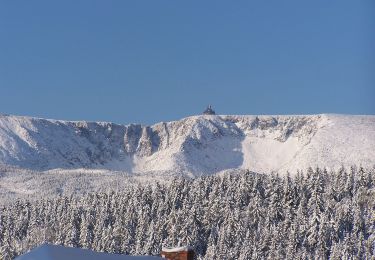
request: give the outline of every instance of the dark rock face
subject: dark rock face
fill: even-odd
[[[138,144],[140,139],[142,135],[142,127],[141,125],[137,125],[131,124],[125,128],[124,143],[124,147],[125,151],[127,154],[131,154],[137,151]]]
[[[135,125],[133,124],[125,127],[124,144],[125,154],[130,155],[136,154],[139,156],[149,156],[153,153],[159,149],[160,142],[160,138],[158,132],[154,131],[151,127],[147,126]]]
[[[149,156],[153,153],[158,150],[160,143],[160,138],[157,133],[158,132],[154,132],[152,128],[147,126],[148,127],[143,127],[142,132],[141,138],[139,139],[138,146],[136,151],[138,156]]]

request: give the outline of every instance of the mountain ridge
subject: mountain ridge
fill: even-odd
[[[362,115],[317,114],[319,115],[202,115],[188,117],[174,121],[157,123],[151,126],[136,124],[123,125],[107,122],[70,121],[19,116],[0,115],[0,160],[2,164],[42,171],[59,168],[66,169],[75,169],[79,168],[117,170],[133,173],[156,171],[171,171],[184,172],[193,176],[216,173],[223,170],[241,168],[261,172],[279,171],[281,172],[302,170],[309,166],[321,166],[331,168],[356,163],[371,167],[375,164],[375,116]]]

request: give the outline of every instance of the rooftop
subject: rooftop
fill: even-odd
[[[96,252],[91,250],[78,248],[60,246],[60,245],[44,244],[22,255],[15,258],[17,260],[61,260],[72,259],[89,260],[93,259],[98,260],[155,260],[162,259],[161,257],[151,256],[133,256],[127,255],[113,254],[101,252]]]

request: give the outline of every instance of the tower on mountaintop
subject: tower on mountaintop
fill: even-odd
[[[205,115],[215,115],[215,111],[213,110],[211,105],[209,105],[205,110],[203,113]]]

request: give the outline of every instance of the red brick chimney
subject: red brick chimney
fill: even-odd
[[[185,246],[186,247],[167,248],[162,247],[161,257],[166,259],[169,260],[193,260],[194,258],[194,251],[191,247]]]

